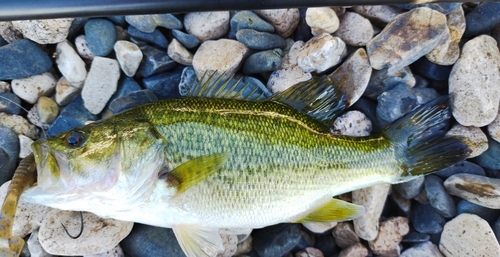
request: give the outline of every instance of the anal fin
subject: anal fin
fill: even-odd
[[[216,256],[219,252],[224,250],[223,244],[217,228],[204,227],[191,225],[179,225],[172,228],[175,235],[182,249],[187,257],[212,257]]]
[[[310,212],[305,216],[296,221],[298,223],[319,222],[342,221],[355,219],[363,214],[365,210],[363,206],[358,205],[337,199],[332,199],[329,202],[317,208]]]

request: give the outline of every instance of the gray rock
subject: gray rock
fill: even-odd
[[[367,97],[372,99],[376,99],[381,94],[392,89],[398,85],[403,84],[411,88],[415,87],[416,80],[408,65],[401,70],[394,72],[387,70],[389,69],[375,70],[373,71],[368,85],[363,95]]]
[[[116,90],[120,74],[120,68],[117,60],[96,56],[94,59],[86,80],[82,90],[82,97],[86,107],[92,114],[99,114],[104,108],[109,100]]]
[[[441,257],[443,256],[436,245],[429,241],[427,241],[427,242],[419,244],[407,249],[401,253],[400,257]]]
[[[355,12],[370,20],[373,23],[378,26],[383,27],[388,23],[393,20],[396,16],[404,12],[402,9],[389,5],[369,5],[365,6],[353,6],[351,9]]]
[[[273,50],[268,50],[256,53],[249,56],[245,61],[243,68],[243,72],[246,74],[254,74],[273,71],[277,69],[281,66],[281,61],[282,51],[279,49],[275,49]]]
[[[279,69],[272,72],[267,83],[267,88],[273,93],[277,93],[283,91],[292,86],[300,82],[308,80],[312,78],[312,76],[309,72],[305,72],[296,65],[288,68]]]
[[[425,184],[424,182],[426,192],[429,202],[443,217],[448,218],[454,217],[456,212],[455,204],[452,197],[446,192],[443,186],[443,180],[435,175],[430,175],[425,177]]]
[[[273,25],[265,21],[253,12],[246,10],[238,12],[231,18],[230,23],[231,30],[229,38],[235,38],[230,36],[234,36],[239,29],[252,29],[257,31],[274,33],[274,29]]]
[[[421,176],[416,178],[409,181],[393,185],[392,188],[396,190],[397,191],[399,195],[406,199],[411,199],[417,196],[422,190],[424,186],[425,177]]]

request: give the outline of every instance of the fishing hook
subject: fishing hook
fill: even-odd
[[[65,226],[61,223],[62,226],[65,232],[70,238],[75,239],[79,238],[82,234],[84,227],[83,219],[83,215],[82,211],[79,212],[80,216],[81,225],[80,228],[80,232],[75,236],[70,235],[70,234]]]

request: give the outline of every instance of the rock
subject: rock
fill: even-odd
[[[443,256],[441,252],[439,251],[438,247],[431,242],[428,241],[417,245],[407,249],[403,252],[401,253],[400,257],[441,257]]]
[[[257,229],[252,233],[254,248],[259,256],[282,256],[293,249],[299,242],[301,238],[300,227],[298,224],[280,224],[272,226],[261,229]]]
[[[6,42],[11,43],[12,43],[21,39],[23,39],[23,36],[21,32],[20,32],[16,29],[14,27],[10,21],[3,21],[1,22],[0,23],[0,37],[2,37]]]
[[[430,236],[426,234],[422,234],[414,231],[410,231],[409,233],[404,236],[401,242],[406,243],[421,243],[426,242],[430,240]]]
[[[466,200],[462,199],[457,203],[457,216],[463,213],[466,213],[473,214],[477,215],[488,222],[489,223],[493,224],[500,214],[500,210],[496,209],[493,209],[485,207],[478,205]]]
[[[98,119],[98,117],[90,112],[85,108],[83,100],[81,97],[77,97],[77,98],[71,101],[66,107],[62,109],[59,115],[54,122],[50,127],[47,132],[50,137],[54,136],[60,133],[65,132],[71,129],[79,126],[83,126],[87,121],[94,121]]]
[[[18,157],[22,159],[23,158],[27,157],[28,155],[32,153],[31,145],[34,141],[28,137],[23,135],[18,135],[19,142],[20,148]]]
[[[411,201],[412,200],[403,198],[397,191],[393,190],[392,189],[391,196],[391,197],[394,202],[401,211],[407,215],[409,215],[411,210]]]
[[[466,143],[472,151],[468,158],[476,157],[480,155],[485,152],[488,148],[488,139],[481,129],[477,127],[472,126],[466,127],[459,124],[455,124],[446,134],[448,136],[453,136],[459,138],[462,142]]]
[[[38,232],[36,229],[30,236],[26,243],[27,243],[28,248],[30,253],[30,256],[37,257],[49,257],[53,256],[45,251],[40,243],[38,239]]]
[[[475,162],[479,165],[485,168],[490,169],[496,170],[500,169],[500,161],[498,158],[498,154],[500,150],[500,143],[490,138],[488,138],[488,149],[481,154],[477,157],[476,156]]]
[[[334,229],[332,233],[332,234],[335,239],[336,244],[341,248],[344,249],[356,244],[360,242],[360,241],[354,230],[353,225],[351,222],[340,222]]]
[[[2,93],[9,92],[11,91],[10,86],[10,84],[9,83],[4,81],[0,81],[0,92]]]
[[[447,168],[441,170],[435,173],[434,174],[441,177],[441,178],[445,179],[454,174],[461,173],[465,173],[478,175],[485,176],[485,172],[483,168],[480,166],[474,163],[468,161],[464,161],[460,163],[458,163]]]
[[[408,219],[404,217],[396,217],[380,222],[380,226],[378,235],[376,239],[368,242],[369,246],[373,251],[374,254],[384,256],[399,256],[401,250],[399,245],[404,235],[406,235],[409,231]]]
[[[104,19],[90,19],[84,26],[87,43],[89,48],[94,55],[99,56],[106,56],[112,52],[113,47],[117,40],[116,29],[112,22]]]
[[[56,118],[59,112],[59,108],[55,101],[50,98],[45,96],[41,96],[38,100],[37,104],[36,104],[38,112],[39,119],[41,123],[51,124]]]
[[[48,71],[52,66],[52,61],[46,53],[35,43],[26,39],[22,39],[1,47],[0,48],[0,60],[2,60],[2,65],[0,71],[0,80],[7,80],[24,78]]]
[[[172,30],[172,34],[174,38],[175,38],[185,47],[189,49],[190,49],[194,48],[199,45],[200,41],[194,36],[183,32],[178,30]]]
[[[310,223],[302,223],[302,225],[308,229],[310,231],[316,234],[320,234],[324,233],[329,230],[333,228],[337,225],[337,222],[314,222]]]
[[[174,15],[170,14],[154,14],[152,15],[130,15],[125,17],[125,19],[128,23],[136,28],[141,31],[147,33],[152,33],[157,26],[163,27],[168,29],[172,29],[179,30],[183,28],[182,22],[175,17]]]
[[[114,48],[115,54],[116,52],[116,57],[118,61],[123,72],[129,77],[133,77],[138,69],[143,57],[143,53],[137,45],[128,41],[120,40],[115,43]]]
[[[339,29],[335,31],[334,36],[341,38],[347,45],[352,46],[365,46],[373,37],[375,32],[372,25],[369,20],[358,14],[354,12],[347,12],[340,16],[340,24]]]
[[[440,241],[439,248],[445,256],[500,256],[500,246],[491,228],[488,223],[476,215],[470,214],[462,214],[449,221],[445,226]]]
[[[249,56],[245,61],[243,68],[243,72],[246,74],[254,74],[273,71],[277,69],[281,66],[281,61],[282,51],[279,49],[275,49],[273,50],[268,50],[256,53]]]
[[[393,71],[397,71],[408,65],[428,53],[438,45],[441,44],[450,37],[448,28],[446,24],[446,16],[438,12],[428,8],[422,7],[410,11],[397,16],[376,36],[366,45],[371,64],[374,69],[380,70],[386,68]]]
[[[236,34],[236,39],[248,47],[252,49],[259,50],[267,50],[277,48],[286,48],[286,43],[284,39],[277,35],[266,32],[261,32],[251,29],[240,29]]]
[[[4,125],[0,122],[0,132],[2,136],[0,139],[0,170],[2,171],[0,174],[0,182],[2,184],[11,179],[17,166],[17,161],[20,151],[18,135],[10,128]],[[0,117],[7,114],[0,113]],[[0,199],[5,199],[5,196],[2,198]]]
[[[357,243],[357,244],[351,246],[347,248],[342,250],[339,254],[338,257],[364,257],[369,256],[369,253],[367,248],[361,243]]]
[[[231,18],[230,23],[230,33],[229,37],[233,39],[235,38],[236,32],[242,29],[251,29],[262,32],[274,33],[274,26],[267,22],[262,19],[252,11],[245,10],[238,12]]]
[[[300,9],[299,10],[299,23],[296,29],[293,34],[293,40],[298,41],[307,41],[313,37],[311,30],[305,19],[307,10],[308,9],[302,8]]]
[[[85,227],[80,237],[76,240],[72,239],[66,235],[60,223],[65,225],[69,232],[80,230],[80,221],[78,212],[63,211],[55,209],[48,213],[41,225],[38,236],[41,244],[48,253],[56,255],[79,255],[96,254],[104,252],[114,247],[124,238],[129,234],[133,226],[133,222],[128,222],[101,218],[91,213],[83,212],[83,220]]]
[[[465,19],[467,24],[464,36],[467,38],[469,38],[486,33],[496,27],[500,24],[500,3],[494,2],[488,3],[486,2],[479,5],[466,15]]]
[[[385,92],[378,96],[378,104],[376,109],[378,117],[383,124],[389,124],[416,108],[419,104],[417,98],[413,93],[411,89],[405,85],[401,84],[394,88]]]
[[[352,203],[364,206],[366,211],[364,215],[357,219],[353,221],[355,231],[358,236],[363,239],[369,241],[373,240],[377,237],[379,225],[379,219],[382,212],[383,208],[390,186],[389,184],[379,184],[381,185],[372,186],[367,188],[356,190],[352,192]]]
[[[410,217],[411,222],[416,231],[421,233],[428,234],[435,234],[440,233],[443,229],[443,227],[446,222],[445,218],[440,215],[430,204],[426,204],[416,203],[413,207],[412,214]]]
[[[28,122],[24,117],[16,115],[12,115],[3,113],[0,113],[0,126],[1,126],[12,129],[16,134],[20,135],[24,135],[32,139],[36,139],[37,137],[37,131],[36,127]],[[17,152],[15,155],[17,159]]]
[[[444,186],[449,193],[484,207],[495,209],[500,209],[500,201],[497,201],[500,197],[499,191],[500,187],[500,179],[490,178],[487,177],[469,174],[456,174],[451,176],[444,182]]]
[[[426,58],[434,63],[441,65],[452,65],[456,62],[460,55],[460,48],[459,44],[465,31],[466,25],[465,19],[464,12],[462,8],[456,8],[456,10],[451,13],[447,15],[447,25],[449,29],[450,33],[450,37],[447,41],[433,49],[430,53],[426,54]]]
[[[267,87],[273,94],[283,91],[292,86],[300,82],[306,81],[312,78],[312,76],[309,72],[305,72],[297,66],[292,66],[292,67],[276,70],[272,72],[267,83]]]
[[[14,79],[11,83],[13,92],[19,97],[29,103],[34,104],[40,96],[44,95],[48,95],[52,93],[55,88],[56,84],[56,79],[50,72],[46,72],[41,74],[28,77],[21,79]]]
[[[83,83],[80,85],[74,86],[69,82],[67,81],[65,77],[61,77],[57,83],[56,86],[56,90],[55,99],[58,105],[63,106],[67,105],[72,100],[77,97],[77,96],[80,92],[81,87],[83,87]]]
[[[500,115],[497,115],[495,119],[487,126],[488,133],[492,139],[498,142],[500,142]],[[1,103],[1,99],[0,101]]]
[[[160,99],[165,99],[178,98],[180,97],[178,85],[179,85],[183,69],[181,66],[171,71],[165,72],[143,79],[143,84],[145,88],[151,91]]]
[[[157,29],[153,30],[153,32],[149,33],[143,32],[139,30],[133,26],[129,26],[127,30],[130,37],[146,42],[156,45],[162,48],[167,48],[169,44],[165,36]]]
[[[56,50],[56,63],[60,72],[66,79],[70,83],[74,85],[80,85],[84,82],[87,75],[87,71],[84,62],[77,53],[67,40],[65,40],[58,44]]]
[[[445,66],[439,65],[427,59],[427,57],[422,57],[411,65],[415,72],[423,76],[432,80],[439,81],[447,81],[451,72],[452,68],[452,66]],[[453,62],[457,61],[455,59]]]
[[[85,255],[82,257],[125,257],[124,253],[119,244],[112,249],[102,253],[97,254]]]
[[[401,9],[390,5],[370,5],[366,6],[354,6],[350,9],[373,22],[376,25],[383,27],[388,23],[394,19],[395,17],[404,12]]]
[[[313,38],[306,43],[297,56],[297,62],[299,67],[306,72],[322,72],[332,67],[341,62],[342,58],[347,54],[345,43],[340,38],[334,37],[328,34],[324,33]]]
[[[104,108],[106,104],[117,88],[117,84],[120,76],[120,70],[118,62],[117,60],[96,56],[94,59],[86,80],[83,87],[81,94],[85,104],[85,106],[92,114],[99,114]]]
[[[176,62],[171,59],[168,55],[168,53],[153,47],[146,45],[140,47],[143,54],[143,58],[136,74],[143,77],[148,77],[152,75],[160,73],[165,71],[170,70],[176,66]]]
[[[285,49],[285,53],[283,59],[282,57],[282,62],[281,69],[292,68],[297,66],[297,56],[300,51],[303,47],[305,43],[302,41],[295,41],[290,47]]]
[[[372,99],[377,99],[378,96],[384,92],[388,91],[401,84],[403,84],[411,88],[415,86],[416,80],[408,65],[401,70],[394,72],[387,69],[377,70],[373,70],[370,80],[366,89],[363,95]]]
[[[243,59],[245,59],[250,50],[247,47],[241,43],[235,40],[224,39],[220,39],[215,41],[207,41],[202,44],[194,55],[193,60],[193,67],[195,70],[196,74],[199,79],[206,73],[212,73],[216,71],[224,74],[227,76],[231,76],[235,74],[237,70],[241,67]]]
[[[416,177],[416,178],[406,182],[395,184],[392,187],[395,191],[405,199],[411,199],[416,197],[422,190],[424,186],[425,177],[421,176],[420,177]]]
[[[498,113],[498,104],[500,101],[500,89],[496,86],[500,81],[500,52],[495,41],[491,36],[483,35],[468,41],[463,47],[461,56],[455,64],[451,72],[449,80],[449,92],[454,95],[451,101],[452,111],[453,115],[458,122],[465,126],[474,126],[479,127],[486,126],[494,120]]]
[[[54,19],[32,20],[24,20],[12,21],[13,27],[21,32],[25,38],[29,39],[39,44],[54,44],[62,42],[68,37],[69,30],[74,18],[64,18],[62,19]]]
[[[197,78],[194,70],[193,67],[185,67],[182,72],[180,81],[178,86],[179,88],[179,94],[182,96],[186,96],[190,90],[192,86],[199,82]]]
[[[187,13],[184,17],[184,24],[188,33],[198,38],[202,42],[209,40],[213,40],[218,39],[225,35],[229,29],[229,25],[230,15],[229,11],[222,11],[218,12],[199,12]]]
[[[306,247],[305,250],[297,252],[295,256],[296,257],[324,257],[323,253],[319,250],[315,248],[310,247]]]
[[[368,58],[366,52],[362,49],[358,49],[352,54],[343,62],[339,68],[338,68],[328,76],[340,86],[342,93],[344,93],[347,99],[347,105],[350,106],[354,104],[362,95],[366,88],[369,82],[371,74],[372,69],[369,63]]]
[[[348,111],[334,120],[333,127],[330,129],[333,134],[341,135],[357,137],[369,136],[371,132],[372,128],[372,123],[362,112],[354,110],[355,111]]]
[[[430,204],[437,210],[439,214],[446,218],[451,218],[455,216],[456,211],[455,204],[452,197],[446,192],[443,186],[443,180],[439,177],[435,175],[429,175],[425,177],[425,188],[428,199]]]
[[[280,9],[258,10],[254,10],[257,14],[269,22],[273,25],[277,34],[284,38],[290,37],[294,31],[298,24],[300,15],[299,14],[299,10],[295,8],[289,9]]]
[[[137,223],[129,234],[121,243],[122,248],[126,255],[127,256],[183,256],[185,255],[178,243],[176,238],[172,230],[168,228],[154,227]]]
[[[88,45],[88,43],[85,35],[81,35],[75,38],[75,46],[79,55],[83,58],[87,60],[93,60],[94,56]]]
[[[176,62],[182,65],[191,66],[192,64],[193,58],[193,54],[188,51],[180,42],[175,39],[173,39],[171,43],[168,47],[168,52],[167,52],[170,58]]]
[[[8,114],[20,114],[21,112],[21,102],[20,98],[16,95],[12,93],[6,92],[0,92],[0,112],[2,112]]]
[[[220,257],[229,257],[234,256],[237,250],[237,246],[238,240],[236,235],[232,234],[220,234],[220,235],[224,249],[223,251],[218,253],[217,256]]]
[[[334,10],[329,7],[321,7],[313,8],[311,7],[306,10],[305,20],[307,24],[311,29],[312,35],[316,36],[321,34],[326,33],[330,34],[335,32],[339,27],[339,19],[336,14]]]

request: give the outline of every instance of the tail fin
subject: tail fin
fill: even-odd
[[[397,158],[403,171],[402,177],[426,174],[432,172],[448,167],[467,158],[471,151],[465,143],[454,137],[445,137],[446,130],[451,116],[451,111],[449,105],[449,96],[443,96],[419,107],[401,118],[383,130],[383,135],[392,142],[395,147]]]

